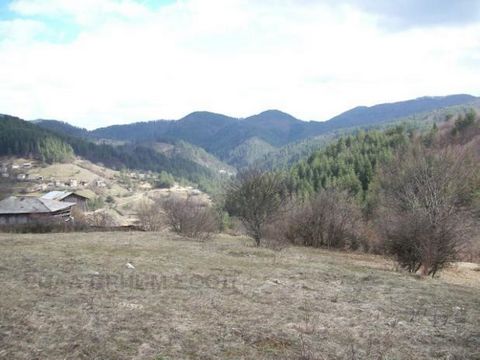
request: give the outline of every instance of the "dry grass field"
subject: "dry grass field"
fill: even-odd
[[[5,359],[357,359],[480,359],[480,271],[468,266],[448,270],[435,279],[421,279],[395,270],[393,264],[380,257],[292,247],[277,251],[266,248],[255,248],[247,238],[219,235],[207,242],[187,241],[168,233],[108,233],[29,235],[0,234],[0,358]]]

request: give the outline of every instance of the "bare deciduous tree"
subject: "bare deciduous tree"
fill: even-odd
[[[164,214],[166,224],[169,226],[171,230],[181,235],[191,238],[195,238],[201,240],[207,239],[219,229],[219,222],[218,217],[213,208],[209,205],[200,203],[189,197],[185,199],[175,197],[171,197],[161,203]]]
[[[470,209],[475,173],[478,169],[465,149],[459,148],[435,149],[429,150],[417,145],[404,154],[398,155],[390,165],[383,167],[379,173],[380,197],[379,225],[386,239],[386,249],[395,256],[400,265],[412,273],[421,270],[424,275],[433,275],[455,258],[472,227],[472,218]]]
[[[227,189],[225,197],[225,208],[229,214],[238,217],[245,227],[248,235],[254,239],[257,246],[259,246],[267,224],[275,219],[287,201],[286,188],[284,179],[281,175],[276,173],[263,171],[258,169],[249,169],[238,174],[236,179],[231,183]]]

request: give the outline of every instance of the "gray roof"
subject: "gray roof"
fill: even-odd
[[[41,199],[55,200],[62,200],[72,194],[73,194],[73,192],[61,191],[52,191],[48,193],[41,196]]]
[[[91,198],[87,195],[82,194],[78,192],[58,191],[52,191],[48,193],[47,193],[40,197],[43,199],[56,200],[61,201],[71,195],[85,199]]]
[[[7,198],[0,202],[0,214],[21,214],[44,213],[50,213],[59,211],[64,210],[70,208],[75,205],[75,203],[63,202],[54,200],[32,197],[18,197],[12,196]]]

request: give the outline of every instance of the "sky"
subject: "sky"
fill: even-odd
[[[326,120],[355,106],[397,101],[419,97],[464,93],[480,96],[480,0],[215,0],[0,0],[0,112],[28,119],[58,119],[89,129],[116,124],[159,119],[178,119],[194,111],[211,111],[237,117],[245,117],[269,109],[279,109],[304,120]]]

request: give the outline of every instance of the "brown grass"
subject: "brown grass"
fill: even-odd
[[[0,234],[0,358],[7,359],[480,359],[480,272],[461,267],[446,271],[436,279],[421,279],[394,270],[393,264],[380,257],[293,247],[276,250],[254,247],[248,239],[221,235],[208,242],[187,241],[168,233],[92,233],[86,234],[23,235]],[[126,262],[134,265],[136,269],[127,269]]]

